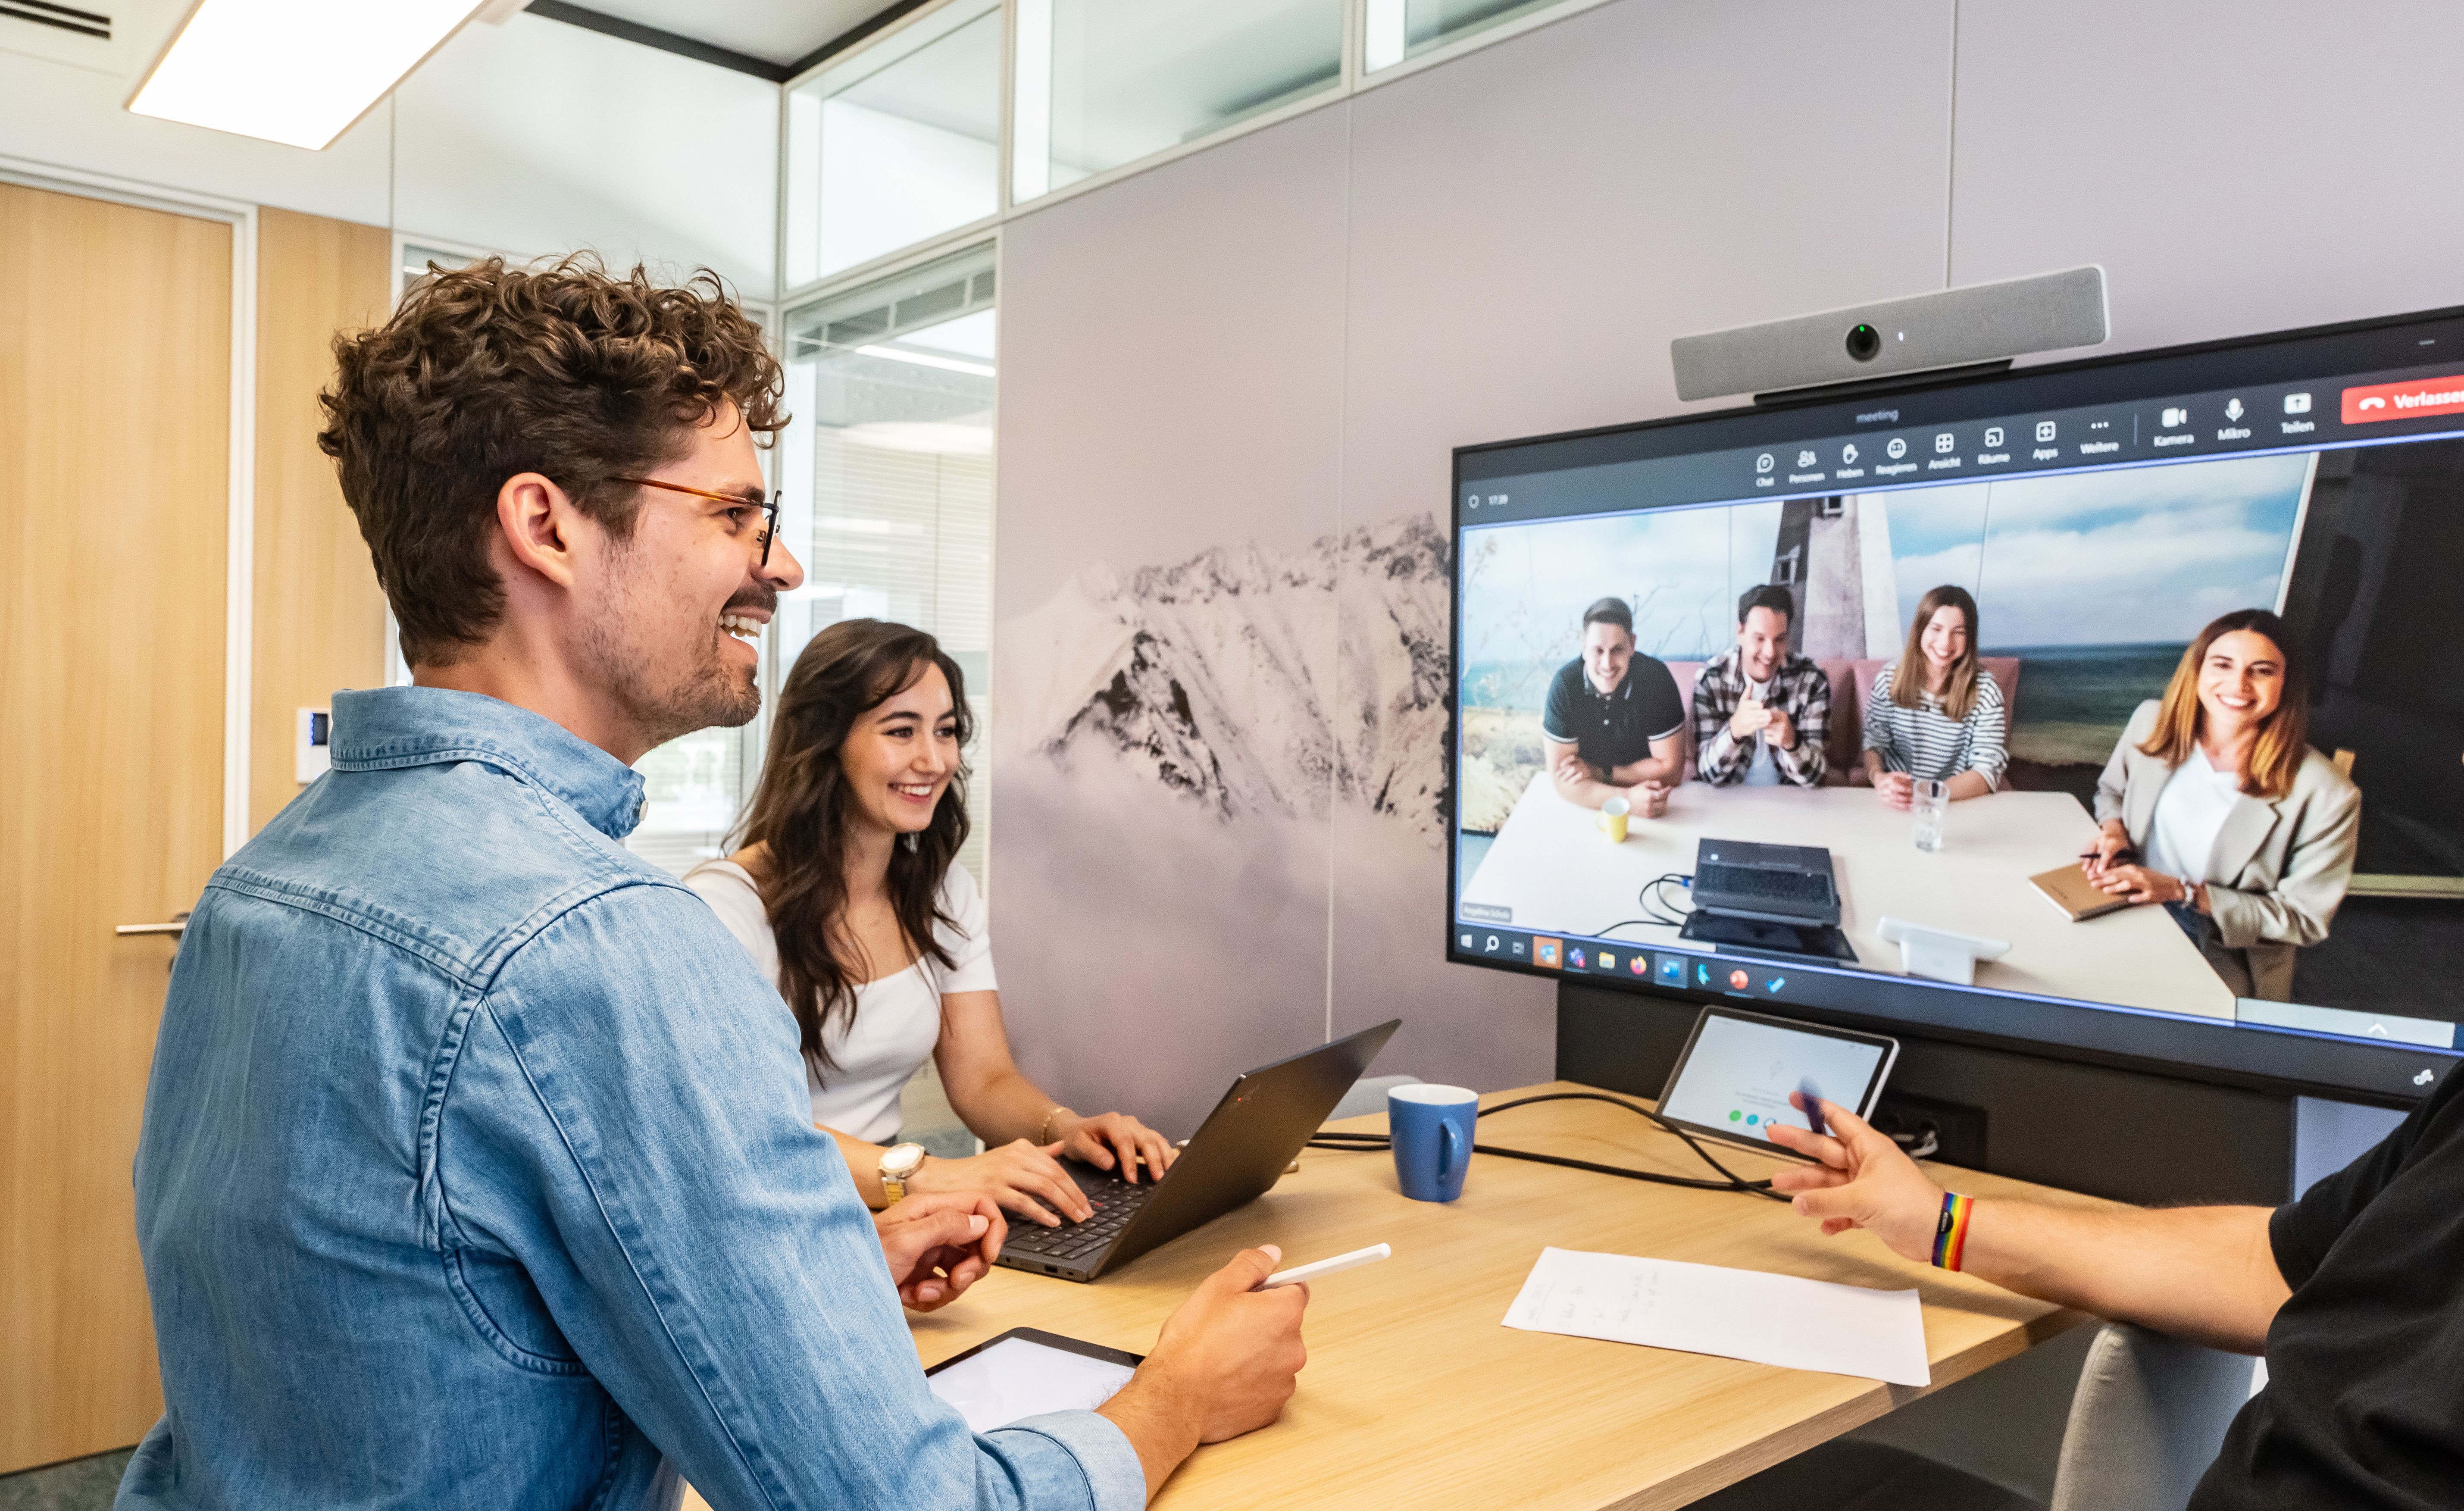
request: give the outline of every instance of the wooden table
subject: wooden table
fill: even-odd
[[[1612,845],[1595,824],[1596,814],[1563,799],[1544,771],[1533,778],[1461,895],[1466,918],[1481,917],[1483,907],[1510,909],[1512,929],[1584,937],[1640,915],[1638,891],[1663,873],[1691,874],[1698,842],[1707,837],[1829,848],[1842,898],[1841,925],[1866,971],[1903,974],[1901,949],[1876,933],[1882,916],[2009,942],[2010,952],[1975,970],[1979,987],[2232,1019],[2235,996],[2162,909],[2144,906],[2075,924],[2030,886],[2026,878],[2073,861],[2096,832],[2090,815],[2067,793],[2003,792],[1949,805],[1944,849],[1928,853],[1914,848],[1909,815],[1885,808],[1868,787],[1752,788],[1686,782],[1673,792],[1665,818],[1634,821],[1625,843]],[[1616,929],[1617,939],[1687,950],[1673,927],[1639,925]]]
[[[1922,1293],[1934,1390],[2085,1322],[2083,1316],[1897,1258],[1865,1232],[1827,1239],[1785,1206],[1754,1196],[1677,1189],[1477,1155],[1463,1198],[1443,1207],[1402,1198],[1387,1153],[1313,1150],[1265,1197],[1089,1286],[1000,1268],[945,1311],[910,1320],[928,1367],[1013,1325],[1031,1325],[1138,1352],[1150,1350],[1165,1317],[1198,1281],[1242,1246],[1275,1241],[1292,1264],[1386,1240],[1396,1257],[1316,1284],[1305,1331],[1310,1358],[1283,1418],[1263,1431],[1197,1452],[1155,1502],[1169,1511],[1232,1508],[1511,1507],[1561,1511],[1679,1506],[1883,1413],[1926,1391],[1661,1349],[1508,1329],[1501,1322],[1544,1245],[1666,1258]],[[1680,1142],[1632,1114],[1596,1103],[1558,1103],[1519,1109],[1482,1125],[1483,1142],[1691,1175],[1703,1168]],[[1936,1173],[1967,1193],[2087,1202],[2007,1179],[1947,1168]],[[1742,1149],[1720,1154],[1739,1173],[1757,1178],[1785,1162]],[[1584,1089],[1565,1083],[1485,1096],[1485,1106],[1542,1090]],[[1331,1126],[1383,1132],[1383,1113]]]

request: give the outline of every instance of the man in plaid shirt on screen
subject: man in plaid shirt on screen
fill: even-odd
[[[1788,652],[1795,606],[1788,588],[1767,583],[1749,590],[1739,599],[1737,643],[1705,665],[1696,678],[1691,704],[1699,777],[1712,784],[1820,786],[1826,771],[1825,746],[1831,697],[1828,678],[1814,662]]]

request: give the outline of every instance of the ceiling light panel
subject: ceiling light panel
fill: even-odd
[[[482,8],[474,0],[200,0],[128,104],[131,112],[316,150],[330,143]]]

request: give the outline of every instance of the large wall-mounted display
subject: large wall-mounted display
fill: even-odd
[[[2464,318],[2449,314],[2032,370],[1977,382],[1461,449],[1456,455],[1455,753],[1450,959],[1879,1017],[2287,1084],[2394,1096],[2445,1073],[2464,1009]]]

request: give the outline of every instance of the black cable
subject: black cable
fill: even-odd
[[[1654,1110],[1618,1097],[1594,1092],[1543,1093],[1479,1109],[1476,1118],[1546,1102],[1572,1100],[1598,1101],[1621,1107],[1649,1119],[1679,1138],[1725,1179],[1715,1180],[1639,1171],[1536,1152],[1473,1144],[1474,1152],[1697,1190],[1736,1191],[1784,1202],[1792,1199],[1772,1191],[1769,1180],[1748,1181],[1720,1163],[1696,1137]],[[1373,1150],[1392,1148],[1389,1135],[1346,1131],[1322,1131],[1309,1140],[1309,1147],[1331,1150]]]
[[[1683,927],[1685,920],[1660,893],[1660,889],[1671,884],[1690,887],[1692,876],[1684,873],[1664,873],[1645,885],[1638,893],[1638,902],[1645,910],[1646,916],[1610,924],[1593,931],[1593,937],[1606,937],[1617,929],[1632,926]]]
[[[1662,914],[1676,914],[1677,910],[1661,895],[1661,888],[1673,883],[1683,885],[1690,888],[1691,875],[1666,873],[1642,887],[1638,899],[1647,911],[1656,911]],[[1682,915],[1662,917],[1661,922],[1682,928],[1685,917]]]

